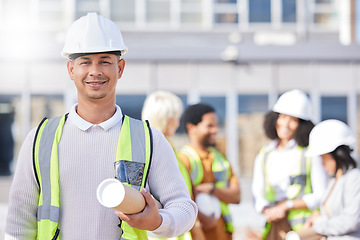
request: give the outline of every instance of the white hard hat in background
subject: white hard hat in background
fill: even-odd
[[[286,92],[279,97],[272,110],[276,112],[288,115],[305,120],[310,120],[311,118],[311,104],[309,99],[307,95],[303,92],[299,90],[293,90]]]
[[[199,193],[196,197],[195,200],[198,206],[200,212],[207,216],[211,216],[213,214],[216,219],[220,218],[221,214],[221,210],[220,203],[219,199],[211,195],[203,193]]]
[[[349,127],[344,123],[338,120],[330,119],[332,120],[326,120],[318,124],[314,127],[310,133],[309,138],[309,148],[306,155],[310,157],[330,153],[335,150],[338,146],[342,145],[346,145],[352,148],[356,140],[354,135]]]
[[[122,56],[127,52],[127,48],[124,43],[120,30],[116,24],[112,21],[106,18],[95,13],[88,13],[87,15],[80,18],[73,23],[68,30],[66,35],[65,44],[62,53],[63,56],[67,58],[72,54],[81,53],[95,53],[115,51],[120,51]]]

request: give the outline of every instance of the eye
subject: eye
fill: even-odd
[[[109,61],[102,61],[101,63],[106,65],[111,64]]]
[[[89,65],[91,63],[88,61],[83,61],[85,62],[80,62],[80,65]]]

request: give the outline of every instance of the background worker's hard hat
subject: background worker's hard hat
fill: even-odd
[[[120,51],[122,56],[127,52],[127,48],[124,43],[121,32],[117,25],[112,21],[106,18],[95,13],[88,13],[87,15],[80,18],[73,23],[68,30],[66,35],[65,44],[62,53],[63,56],[67,58],[72,54],[85,53],[96,53],[107,52]]]
[[[314,156],[318,156],[323,154],[330,153],[338,147],[342,145],[346,145],[352,148],[356,140],[354,135],[349,127],[344,123],[338,120],[330,119],[332,120],[326,120],[318,124],[314,127],[310,133],[309,138],[309,148],[306,155],[311,157]]]
[[[299,90],[292,90],[282,94],[275,104],[272,110],[276,112],[288,115],[305,120],[310,120],[311,118],[311,104],[309,99],[307,95],[303,92]]]
[[[209,216],[213,215],[215,218],[216,219],[220,218],[221,214],[221,210],[220,203],[219,199],[214,196],[207,194],[204,193],[200,193],[196,196],[195,200],[198,206],[200,213],[201,211],[204,215]]]

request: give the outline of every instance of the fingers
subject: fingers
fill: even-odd
[[[156,199],[144,188],[140,190],[143,195],[147,204],[151,207],[155,206],[158,209],[162,209],[163,207],[161,203]],[[150,199],[151,197],[151,201]]]
[[[154,200],[151,194],[144,188],[142,188],[141,191],[141,193],[144,197],[147,204],[148,205],[150,206],[148,207],[153,207],[155,204]]]
[[[123,221],[127,222],[130,221],[130,218],[125,214],[124,213],[117,210],[115,210],[115,214]]]
[[[162,217],[159,212],[154,200],[151,194],[143,188],[142,190],[141,188],[141,193],[145,199],[146,203],[144,210],[138,213],[134,214],[124,214],[123,212],[115,211],[116,215],[123,221],[127,222],[130,226],[135,228],[144,230],[148,230],[152,231],[160,226],[162,222]]]
[[[275,206],[276,207],[273,207],[269,208],[264,211],[265,216],[268,222],[272,222],[277,221],[285,217],[286,217],[286,213],[283,208]]]

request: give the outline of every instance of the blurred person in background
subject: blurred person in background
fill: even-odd
[[[301,229],[304,223],[310,218],[312,211],[318,207],[322,196],[326,188],[327,182],[327,176],[319,157],[310,158],[306,156],[307,147],[309,142],[309,135],[314,125],[311,121],[311,107],[310,102],[306,94],[299,90],[293,90],[284,93],[278,100],[271,111],[266,114],[264,124],[265,133],[272,141],[266,146],[262,147],[255,160],[252,187],[252,191],[255,202],[255,210],[260,213],[264,214],[266,221],[266,225],[262,235],[257,237],[260,239],[280,240],[285,238],[286,232],[293,230],[297,231]]]
[[[189,143],[182,148],[178,155],[181,160],[185,165],[189,172],[191,177],[193,188],[193,195],[199,207],[198,220],[194,225],[201,228],[207,240],[227,240],[232,239],[232,234],[234,229],[230,211],[227,204],[236,204],[240,203],[240,187],[238,178],[233,173],[230,163],[220,152],[215,149],[216,137],[218,130],[218,119],[216,114],[214,108],[208,105],[199,103],[194,105],[188,106],[183,115],[183,122],[189,138]]]
[[[124,71],[125,61],[122,57],[127,51],[118,26],[112,21],[95,13],[89,13],[72,23],[67,33],[62,55],[68,59],[67,68],[70,78],[76,86],[78,103],[73,106],[68,114],[61,117],[43,120],[38,128],[32,129],[25,139],[20,151],[10,193],[5,235],[5,240],[18,239],[87,239],[126,240],[147,239],[147,230],[164,237],[178,236],[190,230],[196,221],[197,205],[190,198],[187,187],[181,174],[172,148],[162,133],[156,129],[150,128],[147,122],[131,118],[123,114],[121,108],[115,103],[117,83]],[[116,178],[123,183],[141,192],[146,202],[146,206],[141,212],[134,214],[126,214],[101,205],[96,196],[97,187],[104,179]],[[162,203],[163,208],[158,210],[153,197]]]
[[[313,240],[320,239],[325,235],[329,240],[342,239],[360,239],[360,171],[357,167],[355,159],[351,155],[353,146],[356,142],[356,138],[350,128],[344,123],[338,120],[330,119],[322,122],[316,125],[310,134],[308,156],[321,156],[323,164],[331,179],[322,200],[320,211],[314,211],[313,215],[306,223],[301,231],[296,234],[288,234],[287,239],[302,239]]]
[[[181,99],[173,93],[166,91],[155,91],[149,95],[145,100],[144,105],[142,111],[142,119],[149,121],[151,127],[155,128],[162,132],[173,148],[176,155],[176,150],[172,144],[170,140],[175,134],[177,129],[179,128],[180,120],[181,115],[183,111],[183,105]],[[188,172],[186,168],[182,162],[178,159],[179,168],[184,178],[185,182],[188,187],[190,195],[192,195],[192,189],[191,180]],[[182,240],[196,240],[195,238],[191,238],[190,232],[185,233],[185,234],[171,239]],[[165,239],[149,233],[149,239]]]

